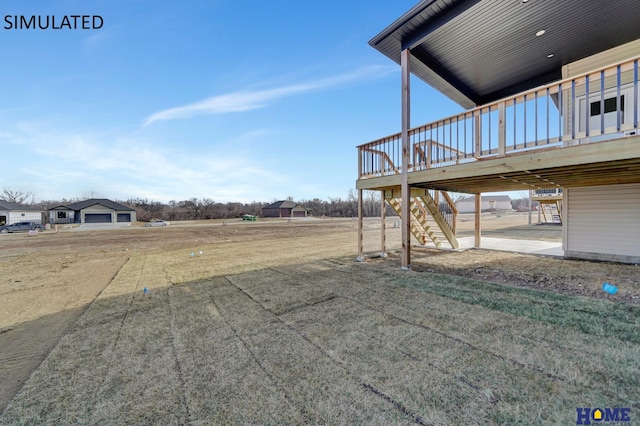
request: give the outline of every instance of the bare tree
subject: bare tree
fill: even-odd
[[[3,188],[3,192],[0,196],[0,199],[10,202],[19,203],[24,203],[27,199],[31,198],[31,204],[33,204],[35,200],[34,199],[34,194],[30,192],[26,192],[18,190],[12,190],[7,188]]]
[[[99,192],[92,190],[87,190],[82,194],[83,199],[87,199],[102,198],[102,196]]]

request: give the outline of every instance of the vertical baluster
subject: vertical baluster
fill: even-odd
[[[534,146],[538,146],[538,102],[538,91],[536,91],[534,97],[534,124],[535,126],[534,131]]]
[[[456,163],[459,163],[460,158],[459,149],[459,137],[460,133],[459,124],[459,116],[460,115],[456,116]]]
[[[466,160],[467,156],[467,124],[468,126],[467,118],[467,114],[465,111],[464,116],[464,121],[463,119],[464,127],[464,156],[463,156]]]
[[[547,86],[546,93],[546,143],[549,144],[549,138],[550,140],[549,133],[550,120],[549,111],[549,97],[550,97],[549,93],[549,89]]]
[[[571,120],[568,121],[571,123],[572,134],[571,132],[571,139],[575,141],[576,133],[575,129],[576,125],[575,119],[576,115],[576,112],[577,106],[575,102],[575,80],[571,80],[571,99],[570,101],[572,114],[571,115]]]
[[[444,141],[444,127],[440,126],[439,122],[437,125],[437,129],[436,133],[437,139],[438,144],[436,146],[436,150],[437,154],[436,163],[440,163],[440,147],[442,142]],[[440,138],[439,133],[439,129],[442,128],[442,132],[443,136],[442,138]]]
[[[483,124],[482,119],[483,121],[483,112],[482,107],[479,111],[479,118],[481,125],[479,135],[480,146],[479,147],[479,156],[481,157],[483,154],[483,129],[482,131]]]
[[[487,119],[488,117],[488,154],[492,153],[491,152],[492,146],[491,121],[492,123],[491,112],[491,105],[489,105],[488,110]]]
[[[617,89],[616,98],[616,127],[617,131],[620,131],[623,117],[624,109],[624,105],[622,105],[620,92],[621,86],[621,67],[619,64],[617,67],[617,81],[616,85]]]
[[[564,133],[563,129],[562,120],[563,103],[562,94],[562,84],[558,84],[558,130],[559,139],[560,143],[563,139],[562,137]],[[565,115],[566,117],[566,112]]]
[[[605,86],[604,77],[604,71],[601,71],[600,76],[600,134],[604,134],[605,112],[605,105],[604,92]]]
[[[452,125],[452,118],[449,118],[449,143],[448,147],[449,147],[447,154],[447,158],[450,159],[452,158],[453,143],[452,138],[452,130],[453,126]]]
[[[516,124],[517,120],[517,105],[516,98],[514,98],[513,101],[513,149],[515,150],[517,146],[517,139],[516,134],[517,136],[517,128]]]
[[[585,136],[589,138],[590,130],[590,113],[589,90],[589,75],[586,75],[585,80],[585,96],[586,94],[585,101]]]
[[[634,71],[633,75],[634,75],[633,79],[634,79],[633,85],[634,89],[633,102],[634,107],[633,110],[633,119],[634,129],[638,129],[638,60],[634,60]]]
[[[432,145],[433,139],[433,124],[431,124],[430,127],[430,134],[429,153],[429,166],[430,168],[433,164],[433,153],[432,148],[433,150],[433,143]]]
[[[523,112],[524,116],[523,125],[523,132],[524,136],[523,140],[525,149],[527,146],[527,99],[527,95],[525,94],[523,98]]]

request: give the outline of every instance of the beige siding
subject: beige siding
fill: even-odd
[[[639,39],[600,53],[566,65],[562,67],[562,79],[573,77],[623,61],[640,55],[640,39]],[[564,117],[565,133],[570,135],[575,124],[575,117],[571,114],[574,107],[570,91],[568,88],[563,91],[563,108],[565,112]],[[599,94],[600,88],[600,82],[597,74],[590,76],[590,93],[594,95]],[[633,82],[633,71],[621,72],[621,86],[630,86]],[[614,76],[605,77],[605,88],[613,90],[616,86],[618,77]],[[585,85],[577,85],[575,89],[575,97],[584,97],[585,93]],[[631,111],[628,107],[626,111]],[[631,102],[630,98],[627,102]]]
[[[568,78],[599,68],[605,67],[611,64],[635,57],[640,55],[640,39],[616,47],[592,56],[565,65],[562,69],[562,78]]]
[[[594,259],[636,262],[640,259],[640,184],[630,184],[628,185],[619,185],[577,188],[567,188],[566,224],[567,228],[566,255],[570,257],[580,257]]]

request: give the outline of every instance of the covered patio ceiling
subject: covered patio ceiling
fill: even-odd
[[[597,1],[581,0],[423,0],[369,42],[375,48],[399,64],[401,51],[409,47],[411,54],[411,72],[465,108],[472,108],[560,79],[562,66],[611,48],[640,38],[640,0]]]

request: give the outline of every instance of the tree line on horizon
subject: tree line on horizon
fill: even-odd
[[[276,201],[275,199],[269,202],[252,201],[248,203],[234,202],[217,202],[208,197],[198,198],[193,197],[185,200],[164,202],[155,201],[144,198],[129,198],[125,200],[113,200],[136,210],[137,220],[142,221],[161,219],[171,221],[239,218],[245,214],[262,216],[262,208]],[[355,190],[350,190],[346,198],[336,197],[325,200],[318,198],[296,201],[290,196],[286,200],[295,202],[308,209],[311,215],[317,217],[357,217],[357,198]],[[107,198],[100,197],[94,192],[89,192],[80,197],[68,199],[35,201],[34,193],[4,189],[0,195],[0,199],[7,201],[25,204],[45,210],[61,204],[70,204],[90,198]],[[363,191],[363,216],[368,217],[379,217],[381,212],[380,191]],[[512,208],[519,210],[528,209],[528,198],[523,196],[511,200]],[[396,212],[387,204],[384,212],[389,216],[395,216]],[[463,194],[457,194],[452,196],[456,201]]]
[[[137,220],[142,221],[161,219],[170,221],[238,218],[246,214],[262,216],[262,208],[278,200],[267,202],[253,201],[248,203],[234,202],[217,202],[210,198],[193,198],[177,201],[161,202],[138,197],[125,200],[112,200],[136,210]],[[310,214],[317,217],[357,217],[357,197],[354,190],[350,190],[346,198],[334,197],[324,200],[317,198],[296,201],[291,197],[286,197],[287,201],[294,201],[309,210]],[[92,192],[85,194],[81,197],[36,201],[33,193],[4,188],[3,192],[0,196],[1,200],[24,204],[44,210],[63,204],[70,204],[90,198],[103,198]],[[365,217],[380,216],[380,193],[376,191],[365,191],[363,198],[363,213]],[[389,215],[395,215],[388,205],[385,212]]]

